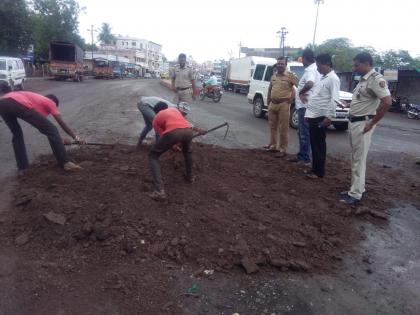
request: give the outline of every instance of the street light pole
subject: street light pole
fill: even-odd
[[[288,33],[288,30],[287,32],[286,27],[281,27],[281,30],[276,33],[279,34],[280,38],[280,50],[282,50],[282,56],[285,56],[285,38]]]
[[[314,49],[315,45],[315,41],[317,26],[319,10],[319,6],[322,1],[322,3],[325,1],[321,0],[314,0],[314,1],[317,6],[317,10],[315,23],[313,39],[312,45],[312,49]]]

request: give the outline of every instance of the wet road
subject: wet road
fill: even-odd
[[[389,225],[384,227],[362,222],[357,228],[363,228],[367,236],[365,241],[360,245],[360,254],[344,259],[342,270],[337,275],[328,275],[276,274],[272,278],[218,277],[218,290],[210,291],[216,282],[208,282],[209,302],[215,304],[234,303],[232,292],[244,292],[247,302],[256,307],[263,302],[270,309],[281,309],[288,314],[420,314],[420,255],[419,251],[420,237],[420,211],[412,205],[396,204]],[[136,106],[136,100],[141,95],[161,97],[171,99],[173,94],[156,80],[115,80],[111,81],[87,80],[83,83],[59,82],[36,79],[28,82],[27,89],[46,94],[54,93],[61,99],[60,112],[76,133],[91,141],[116,142],[135,144],[140,130],[144,125]],[[223,141],[224,130],[216,131],[201,138],[205,142],[229,147],[258,148],[268,142],[268,128],[266,119],[253,118],[251,106],[244,95],[225,93],[221,103],[216,104],[209,100],[193,104],[189,119],[196,125],[207,129],[228,120],[231,131]],[[407,175],[420,177],[420,169],[413,164],[413,157],[420,154],[420,121],[409,120],[402,115],[389,113],[374,133],[369,162],[401,169]],[[4,123],[0,121],[0,178],[3,183],[12,181],[15,170],[15,164],[10,141],[10,133]],[[28,151],[31,161],[40,154],[51,153],[47,140],[31,127],[22,122]],[[349,152],[347,132],[330,131],[327,136],[329,155],[347,156]],[[295,152],[297,147],[296,131],[290,130],[290,152]],[[198,306],[192,301],[184,314],[197,314]],[[3,206],[6,199],[7,189],[3,189],[0,196]],[[367,255],[372,263],[368,266],[362,261]],[[269,295],[277,291],[280,295]]]

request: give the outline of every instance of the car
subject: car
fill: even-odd
[[[277,60],[270,58],[265,58],[257,64],[255,64],[251,70],[252,73],[249,87],[249,92],[247,96],[248,102],[253,105],[253,115],[258,118],[263,118],[268,110],[267,101],[267,96],[273,69],[273,66]],[[348,129],[348,117],[349,109],[348,107],[351,101],[352,94],[344,91],[340,91],[340,99],[336,109],[336,117],[332,119],[332,124],[336,130],[344,131]],[[302,63],[298,62],[288,62],[287,66],[287,70],[295,73],[300,78],[304,72],[304,67]],[[298,125],[297,113],[295,109],[294,100],[291,105],[289,124],[292,128],[297,129]]]
[[[147,79],[153,78],[152,77],[151,73],[148,73],[148,72],[144,74],[144,78]]]
[[[21,90],[25,89],[24,88],[24,84],[26,79],[26,74],[25,70],[24,65],[21,59],[12,57],[0,56],[0,85],[3,89],[5,88],[9,91],[14,91],[17,87]]]

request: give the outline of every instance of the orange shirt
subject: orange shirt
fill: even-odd
[[[160,111],[155,117],[153,121],[153,127],[156,132],[161,136],[172,131],[176,129],[185,128],[190,128],[191,126],[189,122],[187,121],[179,110],[175,108],[168,108],[168,109]]]
[[[42,95],[36,93],[25,91],[20,91],[16,92],[11,92],[6,94],[1,98],[10,98],[14,100],[24,106],[28,108],[33,109],[45,117],[50,114],[55,115],[59,114],[56,104],[50,99]]]

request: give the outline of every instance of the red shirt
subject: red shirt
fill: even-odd
[[[175,108],[168,108],[168,109],[160,111],[155,117],[153,121],[153,128],[159,135],[163,135],[172,131],[176,129],[185,128],[190,128],[191,126],[189,122],[187,121],[179,110]]]
[[[59,114],[56,104],[50,99],[42,95],[36,93],[25,91],[20,91],[18,92],[11,92],[6,94],[1,98],[10,98],[14,100],[24,106],[28,108],[36,110],[37,112],[46,117],[50,114],[55,115]]]

